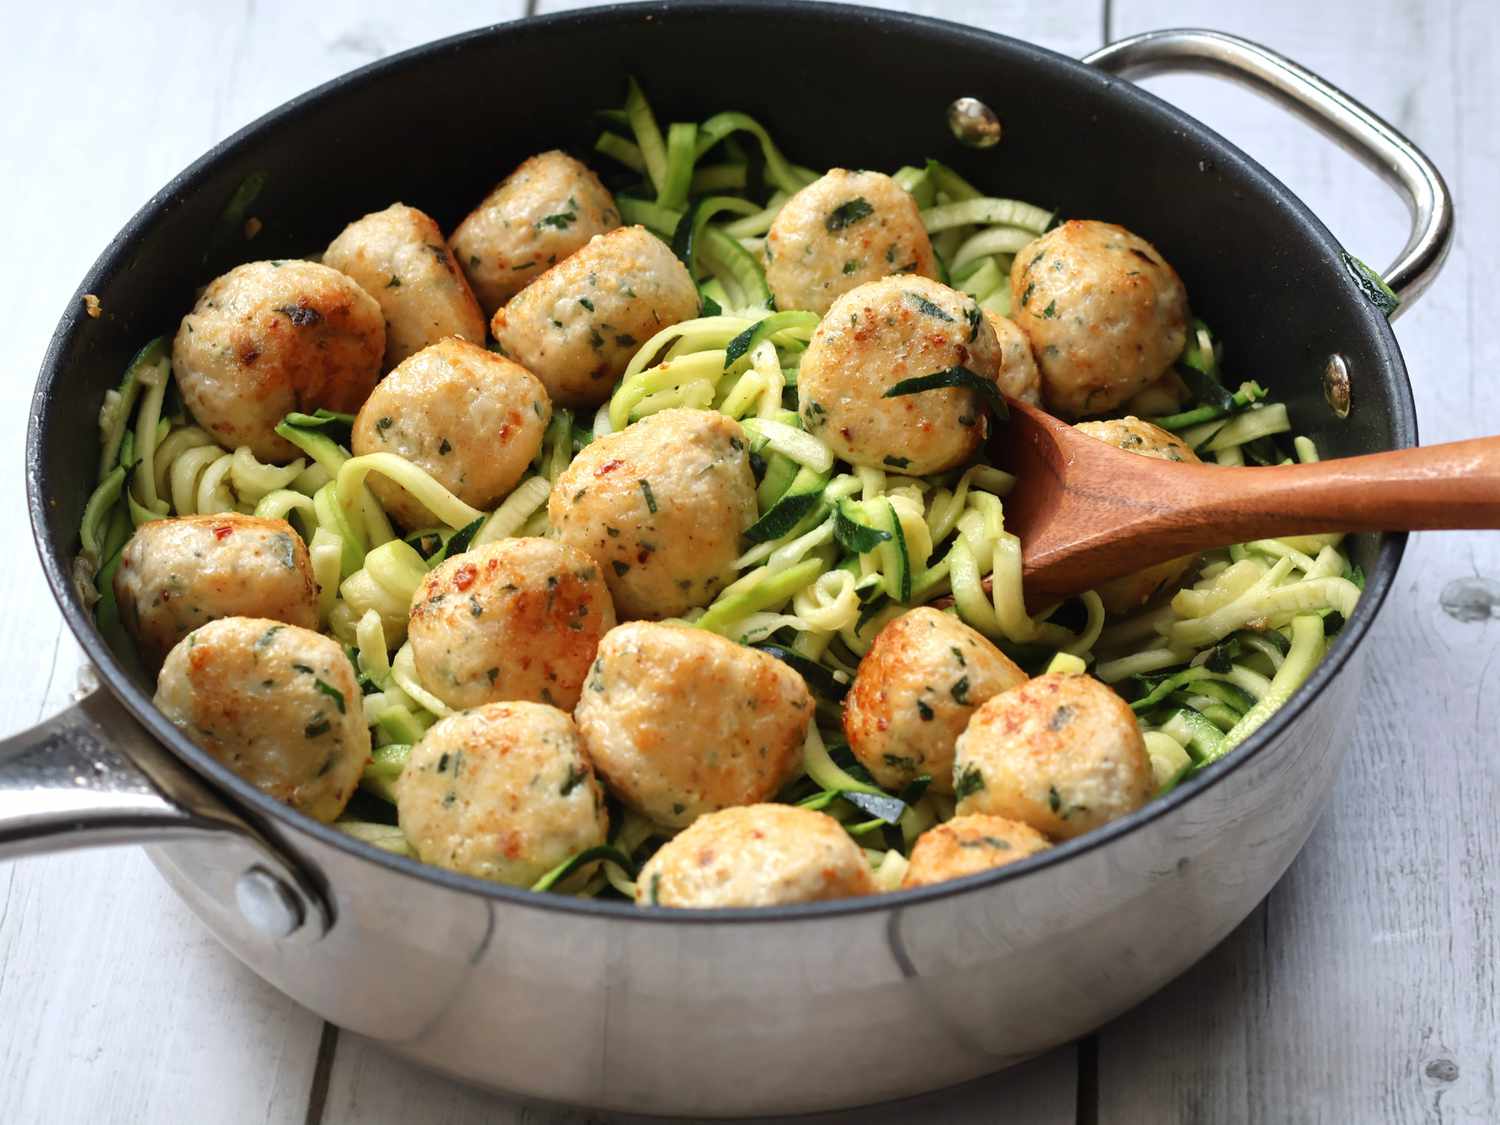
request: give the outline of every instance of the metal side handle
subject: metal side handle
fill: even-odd
[[[1085,57],[1084,62],[1116,75],[1134,78],[1174,72],[1199,72],[1225,77],[1265,95],[1294,112],[1377,172],[1404,197],[1412,218],[1412,231],[1404,248],[1383,274],[1384,283],[1401,299],[1393,317],[1416,300],[1438,274],[1452,243],[1454,218],[1453,198],[1442,176],[1430,159],[1397,129],[1361,103],[1285,56],[1242,38],[1211,30],[1175,29],[1140,34],[1112,43]]]
[[[248,846],[256,858],[241,874],[235,888],[241,909],[250,921],[272,937],[302,942],[320,939],[332,923],[331,911],[320,888],[299,866],[157,743],[108,691],[95,688],[70,707],[36,727],[0,742],[0,861],[48,852],[107,845],[161,843],[194,839],[233,840]]]

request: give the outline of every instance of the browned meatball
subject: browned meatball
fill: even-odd
[[[352,431],[352,447],[355,455],[391,451],[418,465],[466,503],[483,510],[492,509],[526,474],[542,443],[552,408],[542,384],[520,365],[464,340],[451,338],[429,346],[404,361],[377,386],[360,411]],[[438,522],[425,507],[398,485],[376,473],[368,479],[383,507],[408,530],[431,526]]]
[[[349,413],[357,411],[379,379],[385,346],[385,325],[379,304],[346,275],[318,263],[288,260],[242,264],[211,283],[182,322],[173,344],[172,369],[185,402],[196,421],[228,449],[246,445],[259,460],[286,463],[298,455],[297,448],[273,431],[290,411],[310,412],[320,408]]]
[[[488,317],[542,273],[586,244],[592,237],[620,226],[620,215],[611,194],[588,167],[557,149],[530,157],[505,178],[454,231],[452,244]]]
[[[1182,281],[1154,246],[1122,227],[1098,221],[1070,221],[1036,239],[1016,256],[1012,270],[1013,320],[1029,336],[1042,379],[1042,397],[1050,409],[1067,418],[1111,411],[1162,376],[1181,353],[1186,339],[1187,297]]]
[[[383,211],[372,213],[348,225],[323,254],[323,263],[348,275],[379,303],[386,322],[385,368],[389,370],[423,348],[452,335],[482,345],[485,339],[486,321],[435,220],[418,209],[397,202]]]
[[[125,547],[113,583],[122,621],[137,642],[144,663],[154,669],[187,633],[214,619],[235,616],[269,618],[314,630],[318,624],[317,591],[306,546],[289,523],[233,513],[153,520],[140,526]]]

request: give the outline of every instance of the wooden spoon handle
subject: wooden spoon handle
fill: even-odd
[[[1299,532],[1500,528],[1500,436],[1292,466],[1216,469],[1194,475],[1191,505],[1177,516],[1198,526],[1202,536],[1186,546],[1202,547]]]

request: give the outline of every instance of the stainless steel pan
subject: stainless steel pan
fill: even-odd
[[[0,746],[0,857],[120,842],[145,843],[167,880],[238,958],[317,1013],[436,1069],[497,1089],[574,1104],[697,1117],[820,1110],[913,1094],[993,1071],[1090,1031],[1179,975],[1247,915],[1297,854],[1323,806],[1353,729],[1367,632],[1396,572],[1403,536],[1360,543],[1368,591],[1310,684],[1232,757],[1132,816],[1021,864],[935,888],[865,900],[762,911],[653,912],[497,887],[386,855],[272,802],[203,754],[151,709],[149,682],[103,642],[68,579],[79,516],[92,482],[94,419],[102,396],[141,341],[174,327],[197,286],[241,259],[306,252],[354,216],[401,198],[434,211],[447,226],[520,156],[567,140],[586,145],[589,109],[616,102],[626,73],[637,73],[669,116],[743,107],[762,119],[806,163],[886,167],[937,154],[993,190],[1056,203],[1068,214],[1119,220],[1162,245],[1239,368],[1253,369],[1328,452],[1345,455],[1415,442],[1415,419],[1402,359],[1389,328],[1328,231],[1280,184],[1219,136],[1122,80],[1125,75],[1188,69],[1212,71],[1267,92],[1382,172],[1412,205],[1412,238],[1386,279],[1409,303],[1437,272],[1451,238],[1452,206],[1438,171],[1386,122],[1286,59],[1234,37],[1188,30],[1134,37],[1077,61],[995,35],[894,13],[796,2],[616,7],[498,26],[386,59],[292,101],[217,147],[156,195],[106,250],[79,289],[101,295],[107,316],[85,318],[76,295],[55,334],[37,385],[25,458],[34,533],[53,593],[104,685],[66,712]],[[1006,141],[986,154],[957,149],[943,126],[943,108],[958,95],[979,96],[1005,117]],[[1323,374],[1336,354],[1349,374],[1353,410],[1342,419],[1324,401]],[[245,196],[265,229],[253,246],[239,240]],[[756,59],[759,84],[727,79],[731,58]]]

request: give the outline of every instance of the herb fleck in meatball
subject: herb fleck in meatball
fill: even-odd
[[[899,790],[923,774],[931,778],[934,792],[952,793],[954,744],[976,709],[993,696],[1025,682],[1026,674],[984,637],[954,617],[926,606],[909,611],[884,627],[860,663],[855,680],[844,702],[843,725],[851,750],[882,787]]]
[[[177,384],[193,418],[227,448],[246,446],[261,460],[285,463],[297,457],[298,449],[273,431],[289,411],[311,412],[319,408],[348,413],[357,411],[379,379],[385,346],[385,325],[379,304],[351,279],[328,266],[304,261],[258,261],[238,266],[211,283],[182,322],[173,344],[172,365]]]
[[[1082,432],[1131,453],[1176,462],[1198,462],[1199,458],[1190,446],[1178,436],[1151,423],[1132,417],[1079,423],[1075,427]],[[1112,615],[1126,614],[1140,607],[1161,591],[1176,584],[1197,560],[1196,554],[1165,562],[1101,584],[1097,589],[1106,612]]]
[[[837,821],[823,813],[780,804],[759,804],[709,813],[664,845],[645,864],[636,883],[638,905],[689,908],[761,907],[845,898],[873,893],[876,887],[863,852]]]
[[[827,442],[838,456],[857,464],[916,474],[935,473],[959,465],[974,455],[986,431],[984,409],[977,392],[959,387],[935,389],[888,399],[885,393],[904,380],[963,367],[982,379],[995,380],[1000,368],[1000,349],[994,331],[972,297],[925,278],[900,276],[869,283],[838,297],[815,331],[799,368],[798,391],[804,428]]]
[[[666,244],[638,225],[595,237],[515,296],[492,317],[491,328],[499,348],[539,377],[556,403],[571,407],[597,405],[605,400],[637,349],[659,330],[698,315],[699,296],[691,275]]]
[[[259,789],[320,821],[331,822],[344,810],[370,758],[370,739],[354,669],[338,641],[305,628],[263,618],[226,617],[203,626],[188,635],[169,653],[159,677],[155,700],[157,707],[201,748]]]
[[[956,744],[954,780],[958,814],[982,813],[1020,821],[1054,839],[1071,839],[1142,807],[1154,791],[1153,773],[1141,733],[1130,707],[1110,689],[1087,675],[1046,674],[992,698],[976,712]]]
[[[914,200],[893,178],[877,172],[834,169],[790,198],[773,221],[766,240],[766,275],[778,308],[826,313],[838,297],[863,284],[897,273],[936,279],[937,269],[932,247]]]
[[[929,885],[1000,867],[1035,854],[1049,846],[1045,837],[1026,824],[998,817],[976,814],[956,817],[923,833],[912,848],[909,863],[901,884],[903,889]]]
[[[718,412],[678,409],[659,412],[586,446],[560,476],[549,499],[549,517],[559,539],[598,560],[621,617],[669,617],[706,603],[733,578],[733,562],[740,552],[740,535],[756,520],[756,493],[743,432],[737,423]]]
[[[379,303],[386,325],[385,369],[390,369],[422,349],[451,335],[483,345],[487,323],[436,222],[423,211],[398,203],[349,224],[323,254],[323,263],[349,276]]]
[[[423,862],[502,883],[526,887],[578,852],[605,843],[609,822],[603,795],[569,715],[550,706],[527,702],[494,703],[440,720],[415,744],[395,788],[399,825]]]
[[[633,622],[613,628],[601,643],[576,712],[576,720],[597,769],[618,798],[658,824],[682,827],[708,811],[770,799],[794,775],[814,706],[802,677],[775,658],[708,632],[682,625]]]
[[[614,608],[596,562],[568,545],[541,538],[514,538],[487,544],[452,557],[428,573],[413,596],[408,632],[417,674],[425,687],[453,708],[467,708],[494,701],[530,700],[570,709],[575,705],[601,637],[615,624]]]
[[[619,227],[621,217],[611,194],[587,166],[559,151],[552,150],[528,158],[500,183],[454,231],[452,245],[488,317],[539,275],[583,246],[594,236]]]
[[[1175,271],[1151,244],[1118,225],[1094,221],[1070,221],[1039,237],[1016,256],[1012,269],[1013,319],[1029,338],[1041,373],[1043,399],[1051,410],[1067,418],[1102,413],[1117,407],[1162,376],[1182,352],[1186,337],[1187,295]]]
[[[466,503],[483,510],[491,509],[520,482],[540,449],[551,414],[551,404],[541,383],[520,365],[463,340],[450,338],[425,348],[404,361],[377,386],[358,414],[351,437],[354,454],[392,452],[418,465]],[[428,528],[439,522],[425,507],[397,484],[375,472],[368,480],[382,506],[407,529]]]
[[[294,529],[283,520],[269,520],[233,513],[154,520],[141,525],[124,548],[113,583],[121,618],[149,668],[157,667],[173,647],[194,629],[214,619],[236,616],[264,617],[315,630],[318,624],[317,589],[306,548]]]

